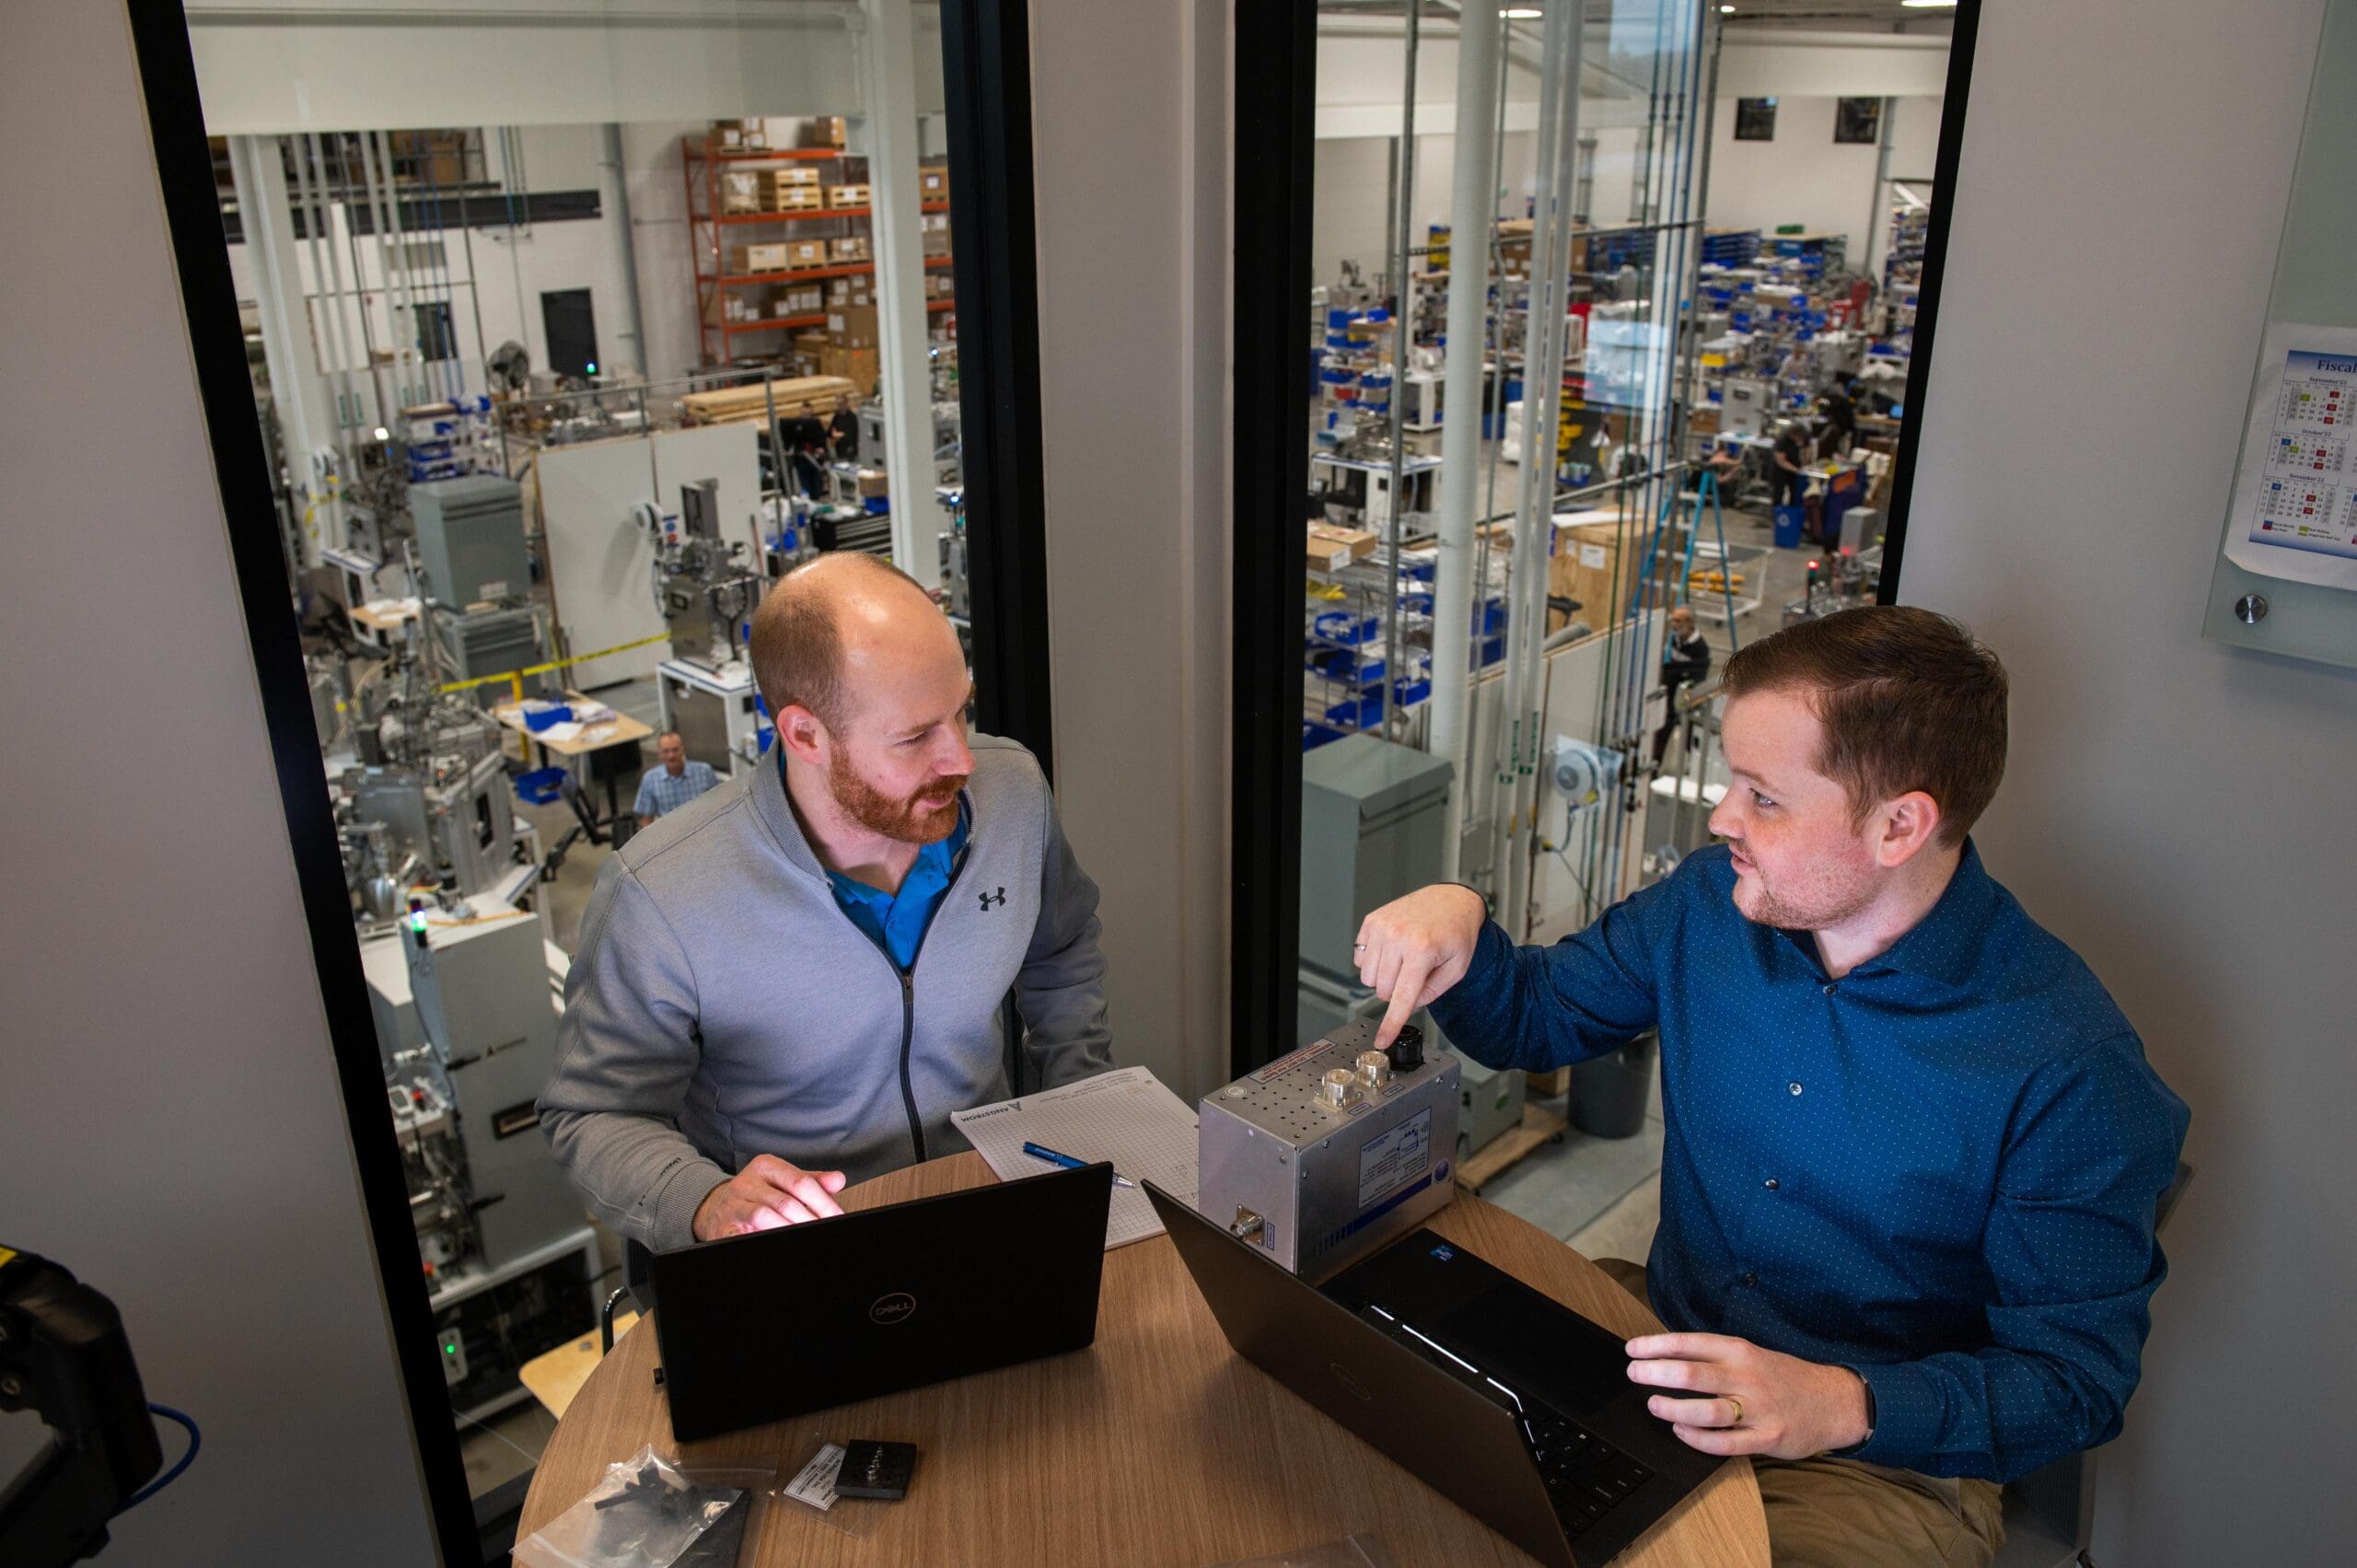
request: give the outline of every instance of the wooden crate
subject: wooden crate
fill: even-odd
[[[870,191],[866,183],[837,185],[826,188],[826,205],[831,209],[865,207],[869,205]]]

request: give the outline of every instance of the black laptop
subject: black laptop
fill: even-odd
[[[1103,1162],[656,1254],[651,1262],[654,1318],[675,1438],[691,1440],[1085,1347],[1094,1341],[1113,1167]]]
[[[1629,1382],[1624,1340],[1422,1227],[1314,1287],[1149,1182],[1146,1191],[1202,1293],[1237,1352],[1540,1561],[1562,1568],[1594,1568],[1623,1551],[1724,1462],[1689,1448],[1644,1407],[1652,1389]]]

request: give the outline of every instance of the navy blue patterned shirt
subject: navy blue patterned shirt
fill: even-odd
[[[2166,1272],[2154,1232],[2156,1200],[2173,1178],[2189,1112],[2145,1062],[2139,1039],[2092,972],[1987,875],[1971,844],[1932,912],[1887,950],[1834,981],[1809,935],[1749,922],[1731,901],[1736,878],[1724,845],[1705,850],[1554,947],[1518,948],[1488,923],[1465,978],[1430,1009],[1452,1044],[1484,1063],[1544,1071],[1613,1050],[1650,1028],[1660,1031],[1665,1133],[1661,1225],[1648,1263],[1652,1305],[1671,1330],[1728,1334],[1817,1363],[1853,1367],[1872,1389],[1875,1428],[1852,1457],[1936,1475],[2012,1479],[2115,1435],[2138,1379],[2150,1297]]]

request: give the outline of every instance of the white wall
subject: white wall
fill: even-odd
[[[0,726],[30,742],[5,750],[11,897],[0,917],[0,1015],[10,1105],[0,1153],[1,1240],[61,1260],[119,1305],[151,1399],[189,1411],[205,1431],[202,1457],[171,1488],[113,1524],[108,1567],[312,1561],[413,1568],[435,1551],[356,1180],[194,376],[123,10],[64,0],[17,0],[0,20],[0,143],[24,152],[72,133],[72,155],[0,160],[0,202],[27,219],[0,226],[0,346],[21,373],[0,386],[0,458],[12,560],[0,587]],[[60,243],[64,234],[107,236],[105,244]]]
[[[1080,861],[1100,884],[1115,1060],[1145,1064],[1190,1101],[1227,1078],[1226,971],[1229,580],[1226,389],[1230,105],[1226,0],[1033,0],[1031,17],[1049,603],[1057,798]]]
[[[1736,99],[1724,98],[1716,105],[1705,213],[1712,226],[1757,227],[1765,233],[1780,226],[1800,222],[1811,231],[1845,234],[1852,266],[1864,263],[1870,222],[1887,227],[1887,192],[1876,201],[1877,145],[1834,144],[1837,99],[1829,96],[1780,98],[1773,141],[1735,141]],[[1896,99],[1891,168],[1894,177],[1931,175],[1933,171],[1943,101],[1938,96]]]
[[[483,357],[510,338],[525,344],[537,369],[549,365],[540,296],[546,291],[590,288],[600,352],[613,365],[626,362],[624,282],[610,228],[611,213],[595,218],[519,224],[512,235],[506,226],[407,232],[407,241],[441,240],[451,286],[452,314],[469,393],[483,391]],[[525,167],[533,191],[598,189],[598,126],[575,125],[528,131]],[[359,236],[357,267],[363,287],[381,291],[386,274],[377,236]],[[346,297],[342,304],[350,367],[365,376],[359,302]],[[381,292],[367,300],[367,330],[379,351],[390,346],[391,321]],[[229,246],[232,272],[240,300],[256,297],[248,248],[242,243]],[[346,292],[354,286],[354,256],[338,207],[333,238]],[[308,243],[297,241],[296,259],[304,287],[323,297],[335,280],[316,275]],[[430,297],[440,297],[441,280],[420,273],[412,283]],[[679,193],[678,142],[670,142],[670,186]],[[684,226],[668,238],[686,268]],[[641,271],[664,261],[659,252],[640,257]],[[674,308],[692,322],[692,308],[674,300]]]
[[[2357,842],[2347,798],[2357,767],[2357,673],[2242,652],[2199,637],[2281,227],[2322,7],[2316,3],[1991,0],[1980,25],[1901,595],[1966,620],[2009,661],[2014,682],[2010,774],[1979,837],[1992,872],[2094,966],[2142,1034],[2153,1063],[2193,1109],[2188,1155],[2199,1172],[2165,1239],[2172,1273],[2156,1295],[2143,1384],[2098,1469],[2096,1562],[2148,1568],[2346,1562],[2357,1524],[2346,1422],[2357,1400],[2350,1302],[2357,1298],[2357,1170],[2349,1133],[2357,1091],[2348,937]]]
[[[607,7],[583,0],[534,0],[494,7],[413,6],[392,0],[190,0],[192,41],[212,134],[359,127],[401,128],[490,122],[522,125],[862,111],[851,4],[739,4],[735,0],[673,0],[660,6]],[[930,8],[918,19],[916,87],[920,111],[938,112],[943,104],[937,15]]]

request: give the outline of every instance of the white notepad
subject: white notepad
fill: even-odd
[[[1028,1140],[1086,1161],[1106,1160],[1132,1183],[1149,1180],[1191,1204],[1198,1195],[1198,1115],[1144,1067],[1132,1065],[1042,1093],[954,1112],[950,1119],[1003,1180],[1044,1174],[1056,1167],[1021,1151]],[[1161,1233],[1163,1228],[1143,1189],[1114,1186],[1108,1226],[1108,1250]]]

